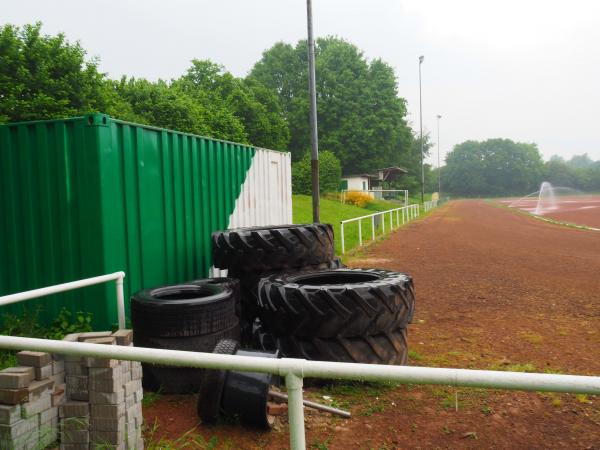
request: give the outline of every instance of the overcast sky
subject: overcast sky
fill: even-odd
[[[368,58],[380,57],[395,68],[400,95],[407,98],[411,124],[418,130],[418,56],[423,54],[423,122],[435,142],[437,136],[436,115],[441,114],[441,158],[452,146],[465,140],[504,137],[519,141],[537,143],[545,159],[556,153],[566,157],[587,152],[593,159],[600,160],[600,49],[600,1],[503,0],[313,0],[315,35],[319,36],[334,35],[347,39],[363,50]],[[1,21],[20,25],[42,20],[45,33],[65,32],[69,40],[79,40],[91,55],[101,58],[100,68],[114,78],[123,74],[152,79],[177,77],[185,71],[191,58],[210,59],[221,64],[236,75],[244,77],[265,49],[280,41],[293,43],[306,36],[306,0],[144,0],[105,0],[101,2],[54,0],[2,0]]]

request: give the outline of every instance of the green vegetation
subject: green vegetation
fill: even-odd
[[[338,191],[342,174],[340,162],[332,152],[326,151],[319,152],[319,178],[320,190],[325,193]],[[292,189],[295,194],[299,194],[310,195],[312,191],[312,180],[311,157],[310,153],[306,153],[304,157],[293,165],[292,174]]]
[[[39,323],[40,308],[33,310],[25,310],[23,314],[19,316],[12,314],[5,314],[1,317],[3,326],[0,330],[0,335],[18,336],[38,338],[57,339],[61,339],[68,333],[92,331],[91,324],[92,317],[91,313],[77,312],[74,318],[70,312],[65,309],[62,310],[49,328],[42,327]],[[15,351],[3,350],[0,353],[0,369],[16,365]]]
[[[321,198],[321,222],[326,223],[330,223],[334,226],[335,242],[335,248],[337,253],[341,253],[340,225],[340,221],[366,215],[371,214],[375,211],[384,211],[398,206],[397,204],[384,201],[379,201],[375,202],[367,208],[359,208],[355,206],[344,204],[339,201]],[[312,197],[304,195],[293,195],[293,223],[312,223]],[[358,245],[359,241],[358,228],[358,223],[352,223],[344,227],[346,251]],[[362,220],[362,236],[364,243],[371,239],[372,227],[371,220]],[[381,227],[376,225],[375,229],[376,237],[381,235]],[[386,228],[389,227],[389,217],[385,216]],[[396,222],[396,217],[394,216],[394,225]]]

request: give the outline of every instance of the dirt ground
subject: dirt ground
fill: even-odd
[[[355,267],[377,267],[406,272],[414,277],[417,295],[417,310],[413,324],[409,327],[410,364],[415,365],[596,375],[600,375],[600,233],[565,227],[533,219],[500,206],[482,201],[455,201],[441,207],[351,259],[349,264]],[[465,448],[526,449],[564,448],[575,449],[600,449],[600,397],[560,394],[523,393],[425,386],[356,385],[345,383],[321,389],[307,388],[306,395],[324,402],[324,394],[332,404],[351,409],[354,418],[346,420],[307,411],[307,446],[319,449]],[[163,396],[145,409],[147,448],[183,448],[183,441],[195,441],[193,448],[288,448],[287,424],[283,423],[270,433],[263,433],[228,424],[208,427],[197,422],[194,398]]]
[[[543,216],[557,221],[570,223],[595,228],[600,228],[600,196],[588,195],[580,195],[578,196],[564,196],[556,198],[556,204],[553,208],[541,211]],[[535,211],[537,204],[537,198],[530,198],[528,199],[514,199],[502,200],[501,203],[530,212]]]

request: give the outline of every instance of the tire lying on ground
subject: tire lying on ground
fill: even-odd
[[[255,344],[266,351],[278,350],[282,357],[315,360],[370,364],[401,365],[406,364],[408,357],[407,328],[398,328],[390,331],[369,335],[354,337],[316,338],[305,338],[285,336],[277,337],[265,331],[261,323],[257,322],[254,327]]]
[[[131,299],[131,308],[134,345],[139,347],[204,352],[210,352],[219,340],[226,338],[239,339],[239,320],[235,313],[235,306],[239,298],[239,292],[234,291],[229,284],[217,282],[212,283],[207,280],[198,280],[194,282],[143,290],[133,295]],[[173,394],[194,393],[198,391],[204,369],[172,367],[143,363],[143,388],[150,390]]]
[[[334,256],[334,248],[333,229],[330,224],[303,224],[301,225],[281,225],[266,227],[258,227],[240,228],[215,232],[212,236],[213,248],[213,262],[216,268],[231,270],[236,273],[243,272],[261,272],[296,268],[324,263],[332,260]]]
[[[239,294],[230,287],[223,284],[199,284],[195,282],[142,290],[134,294],[131,299],[131,317],[134,330],[148,336],[161,337],[174,337],[195,336],[217,332],[231,325],[236,319],[236,304],[239,300]]]
[[[233,292],[234,296],[236,300],[235,305],[235,313],[238,318],[242,317],[241,316],[241,290],[240,281],[238,278],[228,277],[217,277],[213,278],[201,279],[190,281],[189,284],[202,285],[218,285],[231,288]]]
[[[278,273],[261,279],[258,286],[258,297],[260,318],[266,330],[277,336],[330,339],[341,337],[362,337],[387,333],[397,329],[406,327],[413,315],[415,300],[412,278],[405,274],[385,270],[371,269],[344,269],[316,270]]]

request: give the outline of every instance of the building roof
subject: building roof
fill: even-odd
[[[408,170],[399,166],[393,166],[384,168],[376,169],[377,174],[370,174],[366,173],[358,174],[347,174],[342,175],[342,179],[343,178],[364,177],[372,179],[376,179],[384,181],[391,177],[397,176],[403,174],[407,174]]]
[[[373,179],[377,179],[378,177],[377,175],[371,174],[363,173],[361,174],[348,174],[342,175],[342,178],[353,178],[360,177]]]

